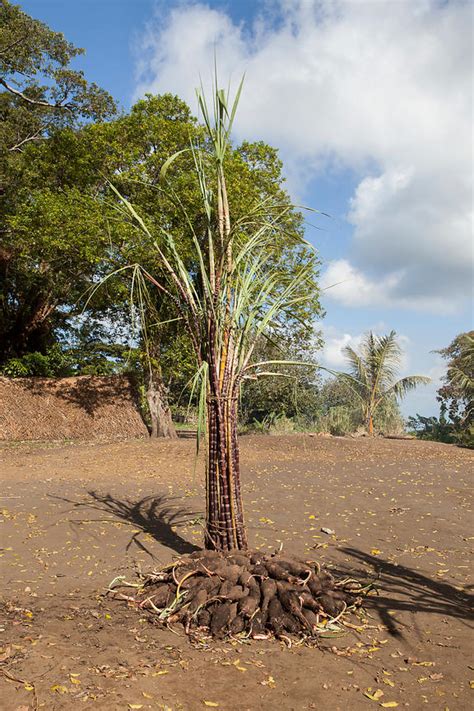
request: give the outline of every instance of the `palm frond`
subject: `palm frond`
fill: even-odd
[[[360,383],[364,388],[368,388],[368,377],[367,366],[362,356],[358,355],[354,349],[349,346],[345,346],[342,351],[350,365],[352,377]]]
[[[411,375],[403,378],[391,385],[388,389],[384,391],[379,400],[384,399],[391,394],[395,395],[399,399],[403,398],[406,394],[423,384],[427,384],[432,381],[430,377],[419,375]]]

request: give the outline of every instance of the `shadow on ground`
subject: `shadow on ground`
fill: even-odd
[[[348,562],[344,567],[337,565],[338,572],[357,579],[367,578],[367,564],[373,568],[378,595],[365,597],[364,606],[367,610],[376,611],[382,622],[393,636],[403,636],[400,628],[406,626],[393,616],[398,612],[406,612],[429,613],[474,622],[474,595],[459,590],[447,582],[432,579],[421,573],[405,566],[395,564],[355,548],[342,548],[341,552],[363,565],[356,568]]]
[[[140,533],[146,533],[152,536],[158,543],[171,549],[180,554],[188,554],[200,548],[186,540],[176,529],[188,525],[201,518],[202,514],[198,512],[193,512],[179,506],[174,503],[177,497],[171,497],[164,495],[147,496],[135,501],[127,498],[121,499],[109,493],[103,494],[94,490],[87,492],[91,501],[76,501],[56,496],[52,497],[73,505],[73,510],[81,509],[98,511],[105,513],[112,514],[113,518],[99,520],[112,522],[116,519],[126,522],[141,530],[135,531],[126,547],[127,551],[133,543],[149,555],[155,557],[152,553],[139,539]],[[82,521],[77,519],[70,519],[71,523],[79,523],[92,520],[88,518]]]

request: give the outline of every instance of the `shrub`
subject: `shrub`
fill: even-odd
[[[11,358],[1,367],[0,372],[4,376],[13,378],[24,377],[63,377],[72,374],[71,363],[70,357],[63,352],[59,344],[54,344],[45,354],[38,352],[28,353],[21,357]]]

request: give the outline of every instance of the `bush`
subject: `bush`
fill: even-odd
[[[375,412],[374,419],[374,429],[380,433],[387,435],[390,434],[395,435],[403,433],[405,430],[405,423],[400,411],[398,403],[395,398],[386,398],[380,405]]]
[[[294,432],[297,428],[295,420],[284,415],[272,412],[260,420],[255,419],[250,423],[243,423],[241,430],[242,433],[279,434],[285,434]]]
[[[474,426],[470,425],[460,431],[454,423],[447,421],[445,417],[438,418],[434,416],[426,417],[417,414],[416,417],[410,416],[407,422],[407,427],[411,431],[420,439],[456,444],[474,449]]]
[[[336,436],[341,436],[350,432],[353,432],[357,427],[355,420],[353,409],[343,405],[339,405],[329,408],[327,414],[320,418],[318,422],[318,429]]]
[[[1,367],[0,372],[4,376],[12,378],[27,377],[64,377],[72,374],[71,361],[69,357],[63,352],[59,344],[55,344],[44,354],[37,352],[28,353],[21,357],[17,358],[11,358]]]

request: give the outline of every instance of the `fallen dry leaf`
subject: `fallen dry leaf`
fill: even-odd
[[[65,694],[69,693],[67,688],[66,687],[62,685],[57,684],[52,686],[51,687],[51,691],[56,692],[61,694]]]
[[[377,691],[372,692],[370,688],[365,693],[364,691],[364,696],[374,701],[378,701],[384,694],[384,692],[380,689],[375,690]]]

